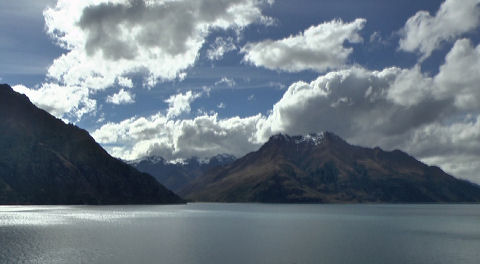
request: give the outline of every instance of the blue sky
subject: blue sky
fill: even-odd
[[[429,164],[435,164],[457,176],[479,182],[480,158],[480,50],[479,46],[480,0],[380,1],[376,0],[270,1],[265,0],[181,1],[106,0],[98,1],[21,1],[0,2],[0,32],[2,39],[0,46],[0,82],[11,84],[18,91],[27,94],[35,104],[56,116],[88,130],[112,155],[126,159],[139,158],[148,155],[160,155],[170,160],[184,159],[192,156],[207,157],[220,153],[228,153],[240,156],[257,148],[274,133],[304,134],[329,130],[356,144],[387,149],[402,149]]]

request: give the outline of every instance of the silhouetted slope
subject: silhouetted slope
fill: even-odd
[[[377,148],[371,149],[351,145],[332,133],[327,132],[320,135],[297,136],[279,135],[272,136],[258,151],[247,154],[230,165],[200,177],[180,192],[188,199],[199,201],[238,202],[401,202],[480,202],[480,188],[476,185],[450,176],[437,167],[428,166],[399,150],[388,152]]]
[[[0,204],[113,204],[176,203],[183,202],[180,198],[157,182],[154,178],[147,174],[139,172],[134,168],[111,156],[95,142],[88,132],[70,124],[68,125],[33,105],[26,96],[15,92],[7,85],[0,85]]]

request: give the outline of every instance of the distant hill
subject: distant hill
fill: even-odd
[[[258,151],[250,153],[227,166],[208,173],[181,190],[184,197],[197,201],[222,202],[327,203],[387,202],[392,203],[445,202],[480,202],[480,187],[467,181],[457,179],[447,174],[437,167],[426,165],[400,150],[384,151],[378,147],[373,149],[350,145],[334,133],[326,133],[303,136],[274,135]]]
[[[236,160],[234,156],[226,154],[220,154],[203,161],[193,157],[182,162],[176,163],[170,163],[161,157],[155,156],[151,156],[133,161],[128,161],[127,163],[135,167],[140,171],[151,174],[153,176],[161,183],[170,189],[176,192],[183,188],[197,178],[212,169],[220,166],[224,166],[230,164]]]
[[[69,125],[33,105],[26,96],[15,92],[9,85],[0,85],[0,204],[136,204],[179,203],[184,201],[160,184],[150,175],[143,173],[119,160],[112,157],[94,141],[88,132],[70,124]]]

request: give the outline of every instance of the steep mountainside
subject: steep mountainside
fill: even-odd
[[[480,186],[450,176],[437,167],[428,166],[399,150],[384,151],[379,148],[370,149],[351,145],[332,133],[326,132],[319,135],[296,136],[280,135],[273,136],[258,151],[250,153],[228,166],[211,172],[199,178],[179,192],[189,199],[200,201],[235,202],[377,202],[480,202]]]
[[[111,156],[95,142],[88,132],[73,125],[68,125],[33,105],[26,96],[15,92],[7,85],[0,85],[0,204],[117,204],[176,203],[183,202],[179,197],[161,185],[150,175],[139,172],[134,168]]]
[[[151,174],[153,176],[161,183],[170,189],[176,192],[183,188],[197,178],[210,170],[219,166],[224,166],[229,164],[236,160],[234,156],[226,154],[219,154],[206,161],[199,161],[198,159],[194,158],[189,159],[182,163],[169,163],[161,157],[151,156],[143,159],[127,162],[140,171]]]

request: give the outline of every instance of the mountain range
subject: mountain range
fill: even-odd
[[[480,202],[480,187],[470,182],[454,178],[437,167],[427,165],[399,150],[385,151],[379,148],[368,148],[352,145],[333,133],[326,132],[319,134],[314,134],[303,136],[292,136],[280,134],[273,136],[257,151],[248,154],[229,165],[213,170],[198,178],[178,192],[186,198],[194,201],[217,202],[256,202],[279,203],[347,203],[370,202],[405,203],[446,202]]]
[[[181,162],[171,163],[160,157],[152,156],[127,163],[111,156],[84,130],[71,124],[67,124],[33,105],[26,96],[15,92],[9,85],[0,85],[0,204],[136,204],[181,203],[185,201],[160,183],[162,183],[190,201],[219,202],[313,203],[358,203],[363,202],[414,203],[437,202],[480,202],[480,186],[451,176],[435,166],[429,166],[400,150],[386,151],[378,147],[370,148],[352,145],[333,133],[329,132],[299,136],[279,134],[273,136],[259,149],[238,159],[228,154],[217,155],[207,160],[192,158]]]
[[[208,159],[202,160],[195,157],[179,162],[174,163],[168,162],[163,158],[158,156],[150,156],[132,161],[128,161],[126,162],[141,171],[147,173],[153,176],[162,184],[173,191],[176,192],[182,189],[198,177],[217,167],[224,166],[232,163],[236,159],[233,155],[225,154],[218,154]]]
[[[67,124],[33,105],[25,95],[17,93],[9,85],[0,85],[0,204],[134,204],[183,203],[182,199],[156,181],[152,176],[140,172],[131,166],[111,156],[99,145],[93,139],[88,132],[71,124]]]

